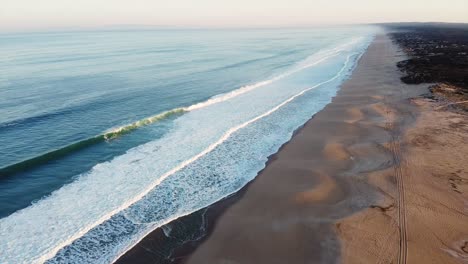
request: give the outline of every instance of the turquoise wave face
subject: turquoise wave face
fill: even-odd
[[[27,207],[27,199],[4,215],[23,209],[0,220],[0,228],[11,231],[0,245],[6,261],[35,261],[96,263],[112,261],[144,235],[167,222],[209,205],[236,191],[254,178],[257,172],[264,167],[267,158],[289,139],[294,131],[330,101],[341,83],[349,74],[371,39],[372,30],[367,28],[303,30],[195,31],[72,33],[50,37],[62,46],[53,52],[67,52],[67,46],[77,49],[90,39],[103,41],[88,54],[73,54],[60,60],[44,54],[35,56],[35,63],[27,63],[27,58],[9,58],[11,63],[32,70],[56,63],[76,66],[77,75],[111,71],[110,75],[127,80],[116,87],[94,85],[89,96],[63,81],[67,96],[49,93],[39,98],[47,105],[41,112],[31,106],[12,111],[4,117],[0,134],[10,137],[9,148],[19,150],[3,160],[6,165],[18,163],[96,136],[111,135],[93,145],[55,157],[0,180],[0,188],[15,186],[16,191],[2,197],[4,203],[25,190],[20,185],[32,179],[35,187],[50,195]],[[11,141],[25,136],[27,124],[32,137],[29,152]],[[15,36],[6,36],[12,44],[28,36]],[[59,67],[50,75],[71,74]],[[47,104],[55,95],[61,106]],[[74,169],[75,174],[62,172],[67,165]],[[93,102],[102,102],[102,107],[93,107]],[[39,136],[32,132],[37,130],[46,133]],[[53,138],[65,139],[69,135],[72,140],[61,141]],[[1,84],[12,85],[8,79]],[[24,89],[27,96],[33,90]],[[85,161],[79,164],[74,163],[77,159]],[[45,38],[41,35],[30,38]]]

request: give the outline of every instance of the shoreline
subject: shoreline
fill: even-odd
[[[371,181],[371,174],[391,170],[394,162],[385,144],[393,139],[386,124],[387,103],[399,103],[406,98],[419,95],[423,88],[407,90],[413,94],[401,95],[399,75],[395,66],[397,50],[386,36],[377,36],[362,57],[350,78],[342,84],[340,89],[333,101],[306,123],[303,129],[278,152],[275,160],[271,162],[249,187],[244,197],[227,210],[217,221],[214,231],[188,258],[185,263],[217,263],[225,261],[239,263],[335,263],[348,258],[345,238],[340,233],[344,226],[341,221],[349,217],[369,210],[378,211],[387,206],[384,198],[379,189],[374,187]],[[353,241],[352,245],[359,245],[359,242]]]
[[[278,153],[310,122],[319,113],[315,113],[309,120],[294,131],[290,140],[286,142],[279,148],[277,152],[268,157],[264,168],[258,172],[256,178],[249,182],[238,191],[208,206],[190,214],[181,217],[163,226],[158,228],[151,232],[140,241],[132,248],[120,256],[113,262],[122,264],[129,263],[133,264],[142,263],[146,263],[154,261],[154,252],[148,250],[149,247],[165,243],[168,237],[165,233],[165,229],[182,228],[186,221],[190,221],[203,222],[200,226],[194,228],[191,232],[196,233],[201,230],[203,231],[198,239],[191,241],[187,241],[181,245],[173,249],[172,253],[165,256],[169,259],[158,261],[168,261],[159,263],[183,264],[193,251],[209,237],[215,226],[218,218],[231,206],[241,199],[248,189],[250,185],[254,183],[257,177],[268,167],[270,163],[277,159]]]
[[[257,176],[238,191],[207,207],[177,219],[172,222],[154,230],[147,235],[132,248],[120,256],[114,263],[122,264],[129,263],[135,264],[140,263],[153,263],[157,259],[158,263],[174,263],[172,264],[186,263],[187,258],[197,249],[199,245],[209,238],[215,227],[218,219],[224,212],[241,199],[250,187],[270,164],[276,160],[278,155],[309,123],[313,121],[314,117],[324,110],[323,109],[311,116],[308,121],[296,129],[293,133],[290,140],[286,142],[279,148],[277,152],[268,157],[264,168],[257,173]],[[194,228],[185,235],[190,236],[196,233],[199,237],[194,240],[189,240],[176,247],[172,248],[170,253],[161,258],[160,253],[153,252],[150,248],[167,243],[171,244],[169,237],[165,235],[165,229],[184,229],[187,222],[202,222],[203,224],[197,227],[191,227]],[[368,51],[366,50],[363,54],[359,55],[359,59],[354,67],[353,72],[359,65],[361,58]],[[352,75],[343,82],[347,82]],[[202,234],[197,233],[202,229]],[[334,97],[331,103],[333,103]]]
[[[462,164],[468,149],[463,142],[468,142],[468,121],[465,115],[440,108],[440,103],[427,98],[429,84],[409,85],[401,82],[402,73],[398,71],[397,64],[405,55],[385,33],[377,36],[360,59],[350,78],[344,81],[333,101],[295,131],[290,141],[282,145],[278,152],[269,157],[265,167],[257,177],[236,193],[206,208],[184,217],[154,231],[114,263],[338,263],[388,263],[392,262],[455,263],[468,259],[468,231],[465,224],[468,220],[465,205],[468,200],[468,164]],[[164,251],[159,250],[161,245],[171,247]],[[167,237],[164,230],[171,230]]]
[[[256,177],[236,192],[206,207],[192,213],[176,219],[169,223],[150,232],[140,240],[131,248],[116,258],[112,263],[154,263],[156,259],[158,263],[185,263],[186,258],[206,239],[209,237],[210,233],[216,224],[216,220],[227,209],[241,199],[244,193],[248,190],[249,186],[255,182],[257,178],[277,157],[276,157],[289,142],[318,114],[324,109],[314,114],[303,124],[293,131],[290,139],[279,147],[278,151],[268,156],[263,169],[258,172]],[[184,230],[183,236],[190,237],[194,235],[199,237],[194,240],[190,238],[179,245],[173,246],[172,238],[166,235],[166,229],[186,229],[186,225],[192,226],[190,231]],[[150,248],[165,247],[169,244],[169,254],[165,248],[160,252],[155,252]],[[366,51],[361,54],[357,54],[357,63],[353,66],[352,73],[358,65],[361,58]],[[203,224],[195,227],[185,222],[202,222]],[[348,76],[344,82],[350,78]]]

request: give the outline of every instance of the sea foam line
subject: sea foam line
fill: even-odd
[[[360,38],[355,38],[350,41],[330,50],[322,51],[323,57],[309,63],[306,61],[314,56],[311,56],[304,60],[303,64],[277,76],[270,79],[242,87],[230,92],[213,97],[203,102],[197,103],[189,106],[172,109],[134,122],[126,125],[115,128],[111,128],[102,134],[76,142],[71,144],[36,156],[4,167],[0,168],[0,176],[4,176],[11,175],[41,165],[46,162],[60,158],[82,149],[98,143],[113,139],[129,133],[144,126],[146,126],[173,116],[200,109],[229,100],[243,94],[278,81],[300,71],[317,65],[328,59],[338,55],[348,47],[357,42]]]
[[[230,99],[253,90],[260,87],[267,85],[282,79],[303,70],[314,66],[328,59],[338,55],[342,51],[347,47],[357,42],[359,38],[356,38],[349,42],[330,50],[331,51],[326,52],[324,57],[311,63],[307,63],[295,69],[290,70],[273,78],[254,84],[245,86],[228,93],[224,94],[221,96],[216,96],[206,101],[183,108],[186,111],[191,111],[222,102]]]
[[[275,112],[298,97],[311,90],[333,81],[339,78],[348,65],[350,58],[355,54],[347,55],[347,58],[343,66],[335,76],[328,80],[306,89],[282,102],[278,105],[266,112],[241,124],[230,129],[220,138],[215,142],[210,145],[201,152],[191,158],[184,161],[177,166],[163,174],[160,178],[151,184],[145,189],[137,195],[120,206],[104,215],[93,223],[83,228],[68,239],[59,244],[55,247],[51,249],[45,254],[34,260],[35,263],[42,263],[55,256],[59,250],[69,245],[77,239],[83,236],[93,228],[108,220],[113,216],[132,205],[140,200],[167,178],[212,151],[218,146],[228,139],[235,132]],[[162,224],[163,225],[185,215],[179,215],[179,216],[169,219]],[[124,252],[115,259],[117,259],[126,252]],[[140,240],[136,241],[139,242],[144,236]]]
[[[348,65],[349,61],[352,56],[356,55],[356,52],[347,56],[346,60],[343,66],[340,70],[335,76],[328,80],[306,89],[282,102],[282,103],[261,115],[249,120],[242,124],[230,129],[217,141],[211,145],[201,153],[188,160],[189,161],[184,167],[195,161],[213,150],[218,146],[228,139],[232,134],[241,129],[261,119],[270,115],[278,110],[282,107],[311,90],[315,89],[323,85],[331,82],[339,78]],[[122,251],[122,253],[115,257],[112,263],[116,261],[132,248],[136,245],[148,235],[156,229],[169,223],[179,218],[183,217],[192,213],[193,212],[188,212],[190,213],[181,214],[168,219],[160,224],[160,225],[151,229],[146,232],[138,239],[134,240],[134,243],[129,246]],[[219,198],[216,202],[240,190],[243,186],[238,189]],[[153,187],[153,188],[160,184],[165,179],[158,180],[158,184]],[[183,168],[183,167],[173,172],[174,173]],[[198,210],[202,208],[196,209]]]
[[[113,129],[111,129],[105,133],[107,139],[113,138],[123,132],[129,131],[145,125],[151,124],[164,118],[164,117],[174,113],[179,113],[188,112],[226,101],[248,92],[280,80],[305,69],[315,66],[328,59],[338,55],[349,46],[350,46],[357,42],[360,38],[355,38],[348,42],[339,46],[324,52],[324,57],[310,63],[306,63],[294,69],[288,71],[270,79],[241,87],[233,91],[213,97],[205,101],[188,106],[174,109],[143,119],[134,123]]]

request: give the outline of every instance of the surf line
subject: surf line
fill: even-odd
[[[288,99],[265,113],[250,120],[229,130],[216,142],[211,145],[204,151],[190,159],[191,162],[185,165],[186,166],[212,151],[219,145],[228,139],[232,134],[241,129],[265,117],[270,115],[289,103],[298,97],[302,96],[309,91],[317,88],[323,85],[331,82],[339,78],[346,68],[349,62],[350,58],[357,54],[354,53],[347,56],[346,60],[343,67],[340,70],[335,76],[328,80],[306,89]],[[114,259],[111,263],[114,263],[127,252],[136,245],[148,235],[156,229],[169,223],[181,217],[191,214],[193,212],[189,212],[168,219],[157,226],[149,230],[142,235],[141,238],[135,240],[131,245],[126,248],[118,255]],[[168,177],[158,180],[157,183],[153,188],[158,185]],[[231,194],[233,194],[229,192],[226,196],[220,197],[218,201]],[[194,211],[201,209],[200,207]],[[232,193],[238,192],[237,190]],[[142,197],[146,195],[146,192]],[[182,166],[179,170],[183,168]],[[176,172],[175,170],[172,174]]]
[[[129,125],[124,126],[99,135],[76,142],[61,148],[44,153],[29,159],[24,160],[2,168],[0,168],[0,177],[8,176],[11,175],[28,170],[54,160],[62,158],[70,154],[94,145],[111,140],[128,133],[141,127],[173,116],[182,115],[185,111],[181,108],[177,108],[151,117],[140,120]]]
[[[205,101],[185,107],[177,108],[163,112],[153,116],[145,118],[127,125],[111,129],[99,135],[73,143],[55,150],[50,151],[28,159],[0,168],[0,177],[11,175],[28,170],[54,160],[62,158],[70,154],[96,144],[111,140],[129,133],[141,127],[146,126],[173,116],[181,115],[185,113],[229,100],[238,96],[282,79],[303,70],[317,65],[330,58],[336,56],[346,49],[346,47],[353,44],[358,40],[354,39],[353,40],[335,48],[324,52],[324,56],[313,62],[301,66],[286,72],[268,80],[245,86],[230,92],[217,96],[215,96]]]
[[[148,186],[144,190],[122,205],[106,214],[93,223],[80,229],[80,231],[74,234],[64,241],[38,258],[33,261],[36,263],[42,263],[54,257],[59,250],[69,245],[74,241],[78,239],[95,227],[110,219],[113,216],[134,204],[140,200],[162,182],[170,176],[184,168],[190,164],[214,150],[218,146],[228,139],[232,134],[245,127],[263,118],[272,114],[298,97],[299,97],[311,90],[315,89],[323,85],[331,82],[339,78],[346,69],[351,57],[355,55],[354,53],[347,56],[345,63],[338,73],[332,78],[306,89],[284,101],[268,111],[237,126],[230,129],[220,138],[201,152],[189,159],[184,161],[177,166],[163,174],[159,179]],[[166,224],[185,215],[180,215],[176,217],[166,220],[162,225]],[[115,260],[122,256],[128,248],[126,248]],[[143,239],[144,235],[139,240],[135,240],[135,243],[130,248]],[[146,233],[146,234],[150,233],[152,230]]]
[[[204,151],[190,159],[191,162],[185,165],[186,166],[212,151],[219,145],[226,140],[235,132],[275,112],[298,97],[299,97],[311,90],[315,89],[323,85],[331,82],[339,78],[346,68],[348,64],[351,57],[357,55],[357,53],[354,53],[347,56],[346,60],[343,67],[340,70],[335,76],[328,80],[306,89],[288,99],[267,112],[229,130],[216,142],[211,145]],[[142,235],[139,239],[135,239],[131,245],[127,247],[118,255],[114,259],[111,263],[114,263],[127,252],[136,245],[144,239],[145,237],[156,229],[169,223],[179,218],[183,217],[192,213],[193,211],[187,213],[176,216],[168,219],[157,226],[149,230]],[[243,186],[237,190],[224,196],[219,198],[216,202],[240,190]],[[169,174],[166,178],[158,180],[156,185],[154,185],[153,189],[170,176]],[[152,188],[139,199],[139,200],[152,190]],[[183,168],[183,167],[173,172],[172,174]],[[362,55],[359,55],[358,60],[360,59]],[[199,208],[194,211],[196,211],[202,209]],[[354,66],[351,70],[354,70]],[[133,203],[128,206],[128,207],[132,205]],[[133,202],[136,203],[137,201]]]
[[[255,84],[245,86],[228,93],[213,97],[204,102],[192,105],[188,107],[182,108],[185,111],[191,111],[205,107],[211,105],[225,101],[261,87],[282,79],[305,69],[315,66],[328,59],[336,56],[346,49],[346,47],[356,43],[359,39],[354,39],[347,43],[325,52],[323,57],[315,61],[290,70],[284,73],[265,81],[259,82]]]

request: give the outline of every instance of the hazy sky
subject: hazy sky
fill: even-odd
[[[0,30],[14,30],[74,27],[88,27],[118,25],[152,25],[209,27],[241,26],[285,26],[374,22],[407,21],[429,21],[468,22],[468,0],[0,0]]]

